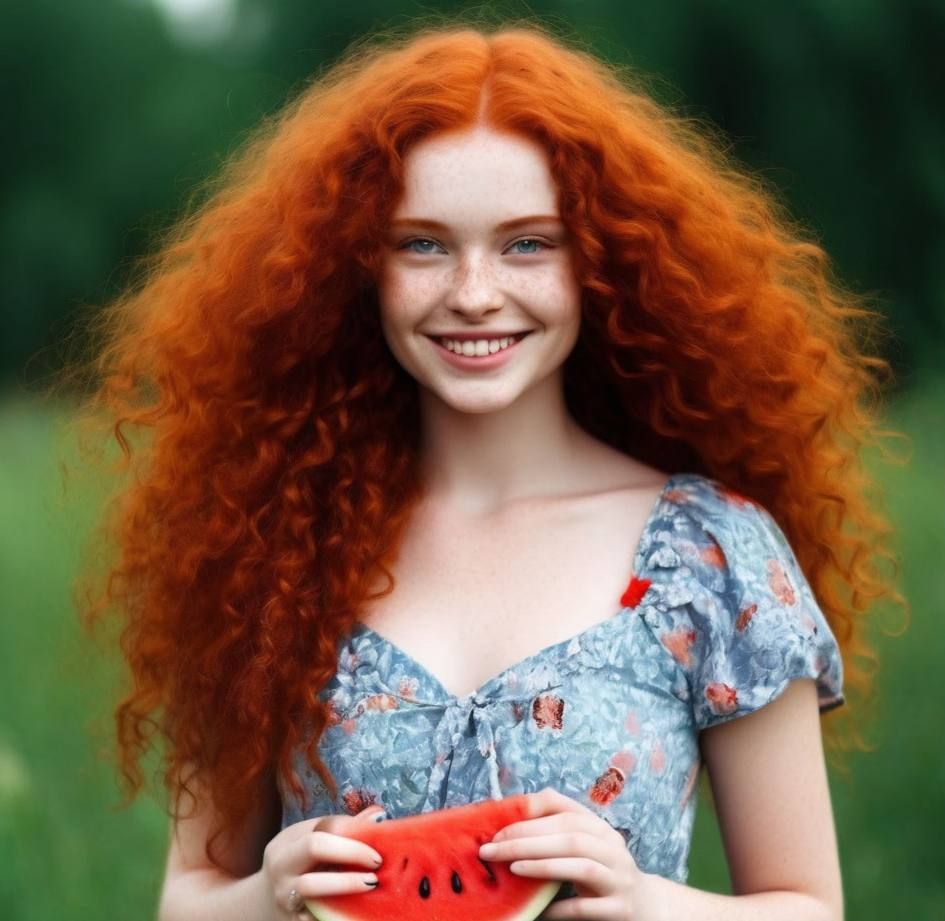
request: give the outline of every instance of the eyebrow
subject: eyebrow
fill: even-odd
[[[506,230],[527,224],[543,222],[562,224],[561,218],[555,215],[530,215],[504,221],[498,224],[497,229]],[[446,231],[450,229],[448,225],[432,219],[420,217],[403,217],[390,221],[391,226],[406,225],[419,225],[428,226],[441,231]]]

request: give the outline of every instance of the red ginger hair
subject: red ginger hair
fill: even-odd
[[[783,527],[843,649],[848,717],[870,693],[875,655],[864,635],[867,610],[884,597],[905,605],[880,563],[896,563],[859,449],[880,439],[878,400],[887,362],[862,350],[881,329],[878,315],[832,279],[825,251],[803,238],[768,189],[730,160],[711,129],[659,106],[633,77],[531,24],[484,30],[459,23],[359,45],[258,130],[226,166],[204,202],[175,224],[141,268],[138,281],[94,320],[96,383],[78,419],[113,430],[127,469],[137,451],[136,477],[117,494],[103,534],[118,551],[101,592],[90,594],[82,617],[90,627],[114,607],[133,685],[117,706],[117,760],[130,796],[143,785],[140,763],[158,736],[163,743],[163,777],[176,815],[191,778],[205,780],[221,820],[217,831],[233,835],[250,812],[262,778],[277,771],[286,789],[306,797],[291,765],[293,749],[304,746],[311,766],[334,794],[337,788],[316,751],[330,714],[316,696],[335,673],[338,640],[352,628],[373,573],[393,578],[387,567],[420,489],[417,471],[419,427],[417,384],[398,366],[381,337],[375,290],[382,232],[402,190],[404,155],[419,139],[481,123],[537,141],[547,152],[582,291],[582,331],[564,370],[568,411],[594,436],[660,469],[704,472],[763,504]],[[831,713],[826,736],[834,749],[844,740]],[[152,436],[133,446],[129,426]]]

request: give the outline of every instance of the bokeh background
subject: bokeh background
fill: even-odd
[[[131,278],[134,263],[259,119],[273,112],[358,36],[436,12],[472,11],[495,18],[533,16],[581,39],[603,57],[651,73],[656,98],[725,131],[737,156],[779,191],[800,223],[832,255],[838,276],[852,289],[870,293],[891,334],[875,347],[893,366],[885,410],[889,428],[907,434],[893,466],[873,457],[902,561],[899,584],[912,606],[911,622],[876,619],[878,710],[871,715],[870,750],[850,756],[848,773],[830,772],[849,919],[945,919],[945,756],[942,697],[945,524],[945,128],[940,101],[945,90],[945,2],[941,0],[780,0],[766,3],[698,0],[619,0],[476,4],[362,1],[350,4],[288,0],[2,0],[0,32],[0,280],[0,915],[10,921],[153,918],[166,855],[167,823],[160,795],[143,796],[124,809],[113,770],[106,760],[116,662],[82,637],[69,596],[83,541],[100,507],[94,489],[63,499],[62,461],[74,458],[57,433],[71,411],[68,393],[53,402],[39,396],[76,343],[69,337],[79,316],[114,297]],[[689,883],[701,888],[730,892],[720,838],[710,808],[699,807]]]

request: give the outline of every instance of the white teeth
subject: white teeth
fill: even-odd
[[[443,338],[439,339],[440,344],[454,353],[466,356],[485,356],[506,348],[522,337],[514,337],[488,340],[468,340],[464,341],[452,340]]]

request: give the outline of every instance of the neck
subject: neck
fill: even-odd
[[[485,516],[510,502],[569,491],[578,473],[578,452],[585,434],[569,415],[564,400],[562,375],[552,374],[528,390],[510,405],[496,412],[468,413],[457,411],[427,391],[421,390],[421,467],[426,497],[434,502],[474,516]]]

